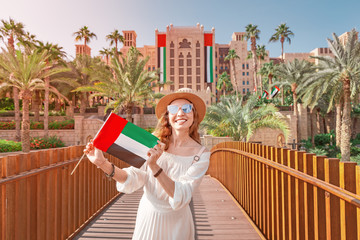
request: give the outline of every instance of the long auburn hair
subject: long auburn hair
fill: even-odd
[[[162,115],[159,120],[156,128],[153,134],[159,138],[161,142],[165,143],[165,150],[167,150],[169,146],[170,140],[170,138],[172,134],[172,128],[169,121],[169,115],[168,111],[167,111],[162,114]],[[200,144],[201,144],[201,142],[200,137],[198,132],[199,126],[199,116],[195,108],[193,106],[192,110],[194,115],[193,122],[193,123],[190,127],[189,132],[189,136],[193,139]]]

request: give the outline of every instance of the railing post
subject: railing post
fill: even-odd
[[[341,209],[340,213],[341,217],[340,216],[341,224],[341,239],[356,239],[357,235],[357,226],[356,207],[340,199],[340,209]],[[356,183],[352,180],[356,179],[355,170],[356,162],[340,162],[340,187],[356,194]]]
[[[326,225],[327,239],[341,239],[340,228],[340,221],[339,223],[340,215],[340,199],[333,195],[326,192]],[[325,159],[325,181],[335,186],[339,186],[339,159],[334,158]]]
[[[304,182],[301,180],[295,179],[295,195],[296,199],[295,203],[296,219],[296,239],[305,239],[305,232],[304,227],[305,223],[304,216]],[[296,151],[295,156],[295,169],[299,171],[303,172],[304,168],[304,163],[303,159],[305,155],[305,151]]]

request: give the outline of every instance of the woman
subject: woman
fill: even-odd
[[[131,193],[143,186],[144,192],[139,205],[133,239],[156,240],[194,239],[195,232],[193,220],[189,205],[194,189],[198,187],[209,166],[210,152],[201,146],[198,131],[199,124],[204,118],[206,111],[206,106],[202,99],[194,94],[186,92],[182,89],[177,92],[164,96],[159,102],[156,108],[156,115],[159,120],[158,125],[154,133],[160,140],[157,145],[148,152],[149,157],[146,162],[140,169],[133,167],[122,169],[115,167],[105,159],[101,151],[93,147],[92,142],[87,145],[85,151],[90,161],[103,170],[106,175],[110,176],[116,180],[118,192]]]

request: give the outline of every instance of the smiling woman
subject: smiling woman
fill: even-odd
[[[201,146],[198,128],[205,115],[206,109],[204,101],[199,97],[185,89],[180,89],[179,91],[165,96],[159,101],[155,112],[159,120],[158,125],[154,133],[160,140],[156,146],[148,151],[149,158],[141,168],[131,167],[123,169],[118,168],[105,159],[101,151],[93,147],[92,143],[88,144],[85,150],[90,161],[99,167],[109,176],[116,180],[118,192],[131,193],[142,187],[144,188],[144,194],[139,205],[133,239],[153,240],[162,239],[174,240],[179,239],[194,239],[195,235],[193,219],[189,205],[193,193],[200,183],[209,166],[210,152]]]

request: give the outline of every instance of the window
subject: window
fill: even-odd
[[[192,73],[191,68],[187,68],[187,75],[191,75]]]
[[[151,67],[148,67],[148,71],[151,71]]]
[[[247,72],[246,75],[249,76],[249,72]]]
[[[249,85],[249,81],[247,81],[247,85]]]
[[[191,66],[191,59],[187,59],[187,66]]]
[[[179,77],[179,83],[184,83],[184,77]]]
[[[172,83],[170,86],[170,90],[173,91],[175,90],[175,87]]]
[[[184,69],[183,68],[179,68],[179,75],[184,75]]]
[[[227,69],[227,66],[225,66],[225,69]]]
[[[241,89],[243,90],[243,94],[245,94],[245,88]]]
[[[175,68],[170,68],[170,75],[174,75],[174,71],[175,73],[174,69]]]
[[[220,69],[223,70],[223,67],[221,65]]]
[[[155,70],[155,66],[153,66],[152,70]]]
[[[243,85],[245,85],[245,81],[243,81]]]
[[[245,72],[242,72],[242,75],[245,76]]]
[[[217,65],[215,68],[216,72],[217,70]]]
[[[196,49],[196,57],[200,57],[200,49]]]
[[[200,66],[200,59],[196,59],[196,66]]]
[[[200,83],[200,76],[196,76],[196,83]]]
[[[192,89],[192,86],[191,85],[187,85],[187,89],[188,88]]]
[[[184,88],[184,85],[182,84],[178,86],[180,87],[178,88]]]
[[[196,75],[200,75],[200,68],[196,68]]]
[[[192,81],[192,80],[191,76],[188,76],[187,79],[187,83],[191,83]]]
[[[247,88],[247,92],[249,92],[249,88]]]
[[[183,59],[179,59],[179,66],[184,66],[184,60]]]
[[[170,49],[170,57],[173,58],[174,56],[174,49]]]
[[[174,61],[175,63],[174,59],[170,59],[170,66],[174,66]]]
[[[216,79],[218,77],[217,73],[216,75]]]
[[[200,91],[200,87],[202,87],[200,85],[196,85],[196,90],[199,91]]]
[[[249,64],[246,64],[246,68],[249,69]]]
[[[242,64],[242,68],[245,69],[245,64]]]

